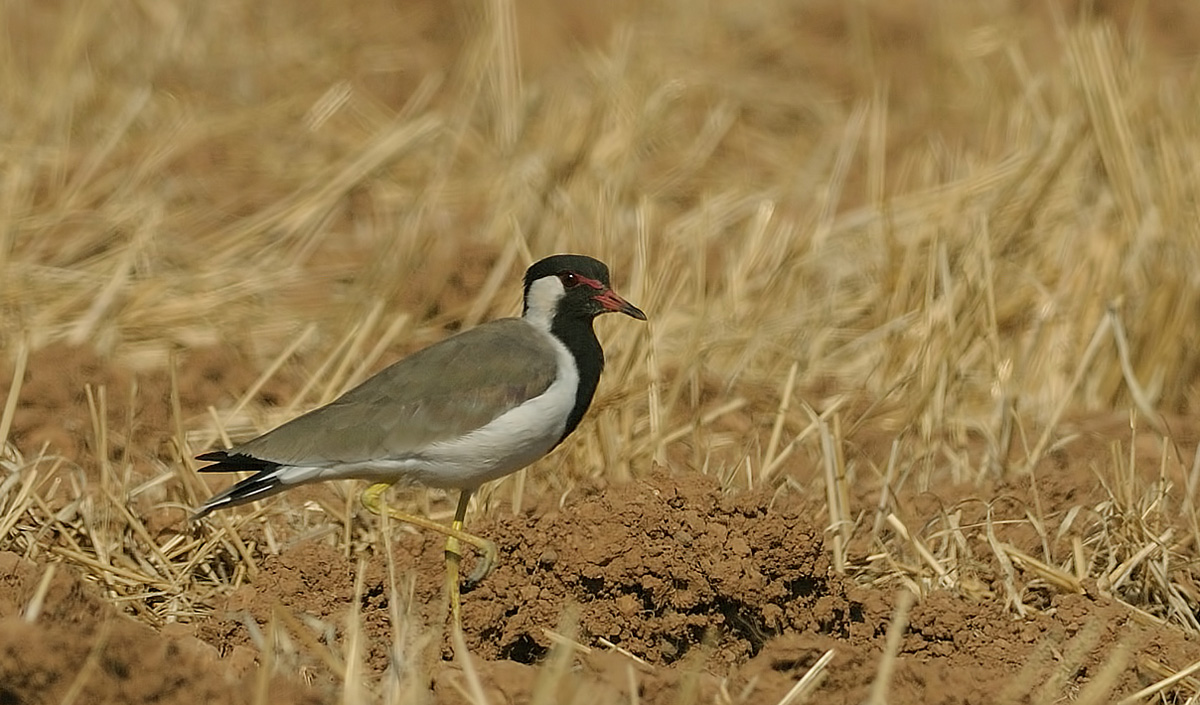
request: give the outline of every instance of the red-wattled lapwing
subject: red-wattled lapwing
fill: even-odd
[[[301,484],[336,479],[362,479],[374,482],[362,494],[362,504],[370,511],[446,534],[447,580],[452,616],[458,625],[460,540],[480,550],[480,562],[467,581],[472,585],[485,577],[496,563],[496,544],[463,531],[463,521],[471,494],[484,483],[523,468],[550,452],[576,428],[592,400],[605,360],[592,326],[595,316],[616,311],[644,321],[645,314],[611,290],[608,268],[602,262],[582,255],[555,255],[534,263],[525,273],[523,317],[495,320],[450,337],[389,366],[329,404],[302,415],[265,434],[227,450],[205,453],[197,459],[215,463],[200,469],[206,472],[250,471],[254,474],[211,498],[195,513],[194,520],[216,510],[258,500]],[[387,508],[381,495],[398,480],[460,491],[454,520],[450,527]]]

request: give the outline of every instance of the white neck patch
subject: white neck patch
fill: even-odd
[[[565,296],[565,289],[558,276],[545,276],[531,283],[526,299],[526,307],[523,318],[545,332],[549,333],[559,301]]]

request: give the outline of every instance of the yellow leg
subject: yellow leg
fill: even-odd
[[[472,586],[485,578],[495,566],[498,558],[498,550],[494,542],[463,531],[463,522],[472,490],[463,490],[460,495],[453,524],[448,527],[425,518],[401,512],[386,506],[383,500],[383,495],[392,483],[377,483],[367,488],[362,494],[361,502],[367,510],[379,516],[386,515],[390,518],[443,534],[448,537],[445,551],[447,566],[447,587],[450,598],[451,611],[456,625],[460,626],[459,571],[461,542],[474,546],[480,553],[478,565],[467,578],[467,583]]]
[[[461,630],[461,606],[459,580],[459,569],[461,560],[460,541],[455,535],[449,533],[445,548],[446,570],[446,589],[449,597],[451,617],[455,626]],[[472,494],[471,490],[462,490],[460,494],[454,519],[450,527],[456,532],[462,532],[465,514]],[[469,581],[473,584],[477,581]]]

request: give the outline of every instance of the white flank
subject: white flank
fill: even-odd
[[[529,324],[529,334],[545,336],[555,352],[557,372],[554,382],[543,393],[509,410],[485,425],[458,438],[434,443],[401,456],[348,463],[331,462],[306,466],[286,465],[248,478],[211,499],[200,509],[199,516],[222,506],[264,498],[296,485],[334,479],[359,479],[390,482],[405,481],[446,489],[472,489],[529,465],[551,451],[565,432],[567,418],[575,404],[579,385],[579,373],[574,356],[551,332],[554,316],[566,291],[558,276],[547,276],[530,283],[523,320]],[[239,489],[261,483],[269,479],[279,483],[239,496]]]
[[[553,449],[565,430],[566,420],[575,402],[580,378],[575,360],[565,345],[550,333],[554,315],[566,291],[557,276],[547,276],[532,282],[528,293],[523,319],[531,325],[531,335],[544,335],[552,345],[557,359],[557,376],[546,392],[508,411],[482,427],[455,439],[434,443],[401,457],[373,459],[369,461],[311,466],[284,466],[273,473],[281,484],[289,486],[324,480],[357,478],[372,481],[414,481],[430,487],[449,488],[473,488],[527,466]]]
[[[432,462],[428,471],[414,474],[414,479],[428,486],[455,487],[474,487],[525,467],[549,452],[561,438],[566,426],[566,420],[575,403],[579,381],[578,370],[573,356],[561,342],[548,333],[544,333],[551,341],[556,352],[558,372],[556,379],[544,393],[512,409],[481,428],[457,439],[435,444],[423,453]]]
[[[288,466],[275,471],[279,481],[287,486],[317,481],[354,478],[375,481],[414,481],[430,487],[449,488],[473,488],[527,466],[553,449],[565,430],[566,420],[575,403],[579,380],[579,373],[573,356],[563,343],[548,332],[549,323],[543,331],[539,322],[531,321],[531,335],[545,335],[553,347],[557,358],[557,377],[545,392],[504,413],[484,426],[455,439],[434,443],[398,458],[382,458],[351,464],[334,464],[323,466]],[[539,310],[531,305],[530,315]],[[563,288],[558,284],[559,297]]]

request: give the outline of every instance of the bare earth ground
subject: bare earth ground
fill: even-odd
[[[464,597],[465,642],[486,702],[529,702],[546,676],[534,666],[545,662],[556,643],[572,643],[577,662],[555,695],[565,700],[627,702],[634,687],[641,703],[677,702],[681,691],[707,701],[779,702],[827,649],[835,654],[816,696],[822,702],[862,702],[877,671],[900,583],[867,584],[834,574],[820,523],[820,500],[788,489],[723,492],[717,479],[694,472],[657,470],[626,483],[585,482],[563,496],[532,497],[520,514],[481,519],[473,528],[498,542],[503,560],[494,574]],[[345,664],[317,655],[316,647],[295,649],[282,673],[262,681],[263,631],[272,627],[346,650],[348,615],[358,615],[361,667],[370,680],[394,670],[427,674],[435,702],[474,702],[470,683],[448,645],[427,635],[397,649],[397,631],[435,624],[445,614],[441,588],[441,539],[400,530],[392,537],[393,577],[373,546],[349,556],[327,539],[302,537],[259,560],[254,580],[212,601],[213,612],[197,619],[152,627],[105,599],[101,590],[68,565],[30,562],[11,552],[0,553],[0,678],[4,702],[255,702],[256,692],[270,692],[269,702],[330,702],[336,700]],[[1070,694],[1118,662],[1113,689],[1127,694],[1159,679],[1166,670],[1200,660],[1200,640],[1111,599],[1091,580],[1078,595],[1020,575],[1017,581],[1033,609],[1020,619],[1005,604],[1005,572],[988,550],[984,502],[966,497],[994,496],[991,518],[1004,539],[1030,555],[1040,551],[1040,537],[1023,522],[1031,500],[1027,484],[987,488],[951,487],[896,499],[922,522],[950,509],[958,511],[969,550],[982,557],[967,591],[930,589],[911,612],[888,693],[890,702],[1020,702],[1041,691]],[[121,386],[131,374],[78,350],[53,346],[34,356],[28,369],[27,398],[14,422],[14,436],[52,445],[55,432],[88,426],[85,398],[55,391],[89,382]],[[1104,506],[1103,477],[1088,467],[1106,452],[1102,435],[1091,435],[1039,482],[1041,511],[1057,523],[1071,507]],[[190,404],[207,404],[223,386],[249,384],[228,357],[211,352],[190,356],[180,371],[180,396]],[[167,381],[149,374],[139,382],[138,436],[169,442],[166,416],[149,401],[166,394]],[[143,507],[147,529],[163,538],[182,530],[179,511]],[[852,506],[869,510],[878,504],[878,484],[856,486]],[[35,600],[41,605],[36,624],[21,618]],[[1194,434],[1194,419],[1174,420],[1185,435]],[[242,533],[248,542],[263,543],[261,528]],[[1118,434],[1120,418],[1099,432]],[[1160,461],[1149,457],[1138,464],[1156,469]],[[795,467],[796,480],[814,469]],[[114,441],[114,459],[125,450]]]
[[[516,2],[516,13],[364,1],[297,14],[289,3],[217,3],[190,11],[146,1],[115,29],[73,3],[8,3],[4,20],[46,41],[9,47],[3,202],[0,419],[0,705],[75,703],[868,703],[878,682],[887,703],[1197,702],[1200,677],[1181,672],[1200,661],[1200,525],[1193,501],[1200,427],[1197,310],[1196,44],[1200,15],[1190,4],[912,2],[838,3],[628,7]],[[192,526],[186,510],[231,479],[196,475],[189,457],[231,435],[242,439],[318,402],[362,375],[465,324],[509,313],[526,256],[571,248],[610,260],[619,288],[652,315],[646,331],[600,323],[610,363],[594,410],[564,449],[483,493],[468,523],[501,547],[497,571],[464,594],[462,642],[446,632],[440,539],[379,522],[356,507],[354,485],[312,487]],[[392,499],[445,521],[454,497],[402,489]],[[506,26],[520,37],[520,55],[505,58]]]

